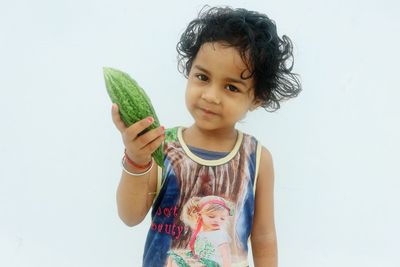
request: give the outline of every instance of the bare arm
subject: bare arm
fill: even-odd
[[[255,267],[278,267],[277,242],[274,219],[274,174],[272,157],[269,151],[263,147],[262,149],[261,156],[259,173],[257,181],[255,197],[255,212],[253,226],[251,236],[251,241],[253,256]]]
[[[119,216],[124,223],[129,226],[134,226],[140,223],[144,219],[152,205],[154,197],[154,193],[156,190],[157,167],[155,164],[150,173],[142,176],[133,177],[123,171],[121,177],[116,196]],[[140,171],[129,168],[130,166],[124,167],[129,171],[134,173]]]
[[[121,219],[126,225],[131,226],[137,225],[144,219],[152,204],[154,197],[154,192],[156,191],[158,167],[155,163],[150,172],[141,176],[133,176],[123,171],[121,175],[121,179],[117,191],[117,199],[118,213]],[[152,152],[161,144],[164,139],[164,130],[160,127],[149,131],[142,135],[138,136],[139,133],[151,125],[151,121],[144,119],[127,128],[120,118],[116,104],[112,111],[112,116],[114,124],[121,133],[128,157],[138,164],[144,164],[150,161]],[[136,168],[129,164],[124,164],[125,168],[130,172],[135,173],[143,172],[143,170]]]
[[[231,267],[231,253],[230,248],[228,243],[225,243],[221,245],[220,244],[219,249],[223,263],[222,261],[222,267]]]

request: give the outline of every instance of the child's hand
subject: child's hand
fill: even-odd
[[[135,123],[128,127],[124,123],[121,119],[119,113],[117,104],[113,104],[112,109],[112,118],[114,123],[116,127],[121,133],[124,145],[125,145],[127,155],[131,160],[140,165],[144,165],[151,161],[151,155],[161,144],[164,139],[164,127],[162,126],[151,130],[141,135],[138,134],[148,127],[153,123],[154,119],[150,117],[146,118]]]

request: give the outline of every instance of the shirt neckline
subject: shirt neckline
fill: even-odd
[[[231,160],[237,153],[239,149],[243,139],[243,134],[241,131],[237,130],[238,134],[235,145],[234,146],[232,150],[225,156],[221,158],[214,160],[209,160],[201,158],[196,155],[192,152],[191,152],[189,148],[183,139],[182,133],[183,129],[183,127],[178,127],[177,138],[187,156],[193,160],[194,161],[200,164],[210,166],[215,166],[223,164]]]

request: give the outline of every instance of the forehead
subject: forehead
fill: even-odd
[[[218,214],[222,215],[223,214],[228,214],[228,210],[224,207],[216,204],[207,204],[203,209],[203,213],[206,214],[214,214],[212,215]]]
[[[241,76],[248,77],[250,73],[247,66],[243,60],[239,52],[236,48],[228,46],[229,45],[219,42],[205,43],[200,47],[192,66],[198,64],[209,71],[224,76],[235,76],[235,78],[241,78]]]

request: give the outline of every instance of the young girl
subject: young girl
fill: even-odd
[[[278,38],[275,23],[263,14],[243,9],[221,8],[204,9],[196,19],[192,21],[182,35],[177,47],[181,70],[187,78],[186,105],[194,120],[191,126],[166,129],[160,127],[138,135],[153,122],[153,118],[146,118],[127,128],[119,117],[118,107],[114,104],[112,110],[113,121],[120,132],[125,146],[125,154],[122,161],[123,170],[117,193],[118,212],[121,219],[131,227],[141,222],[152,206],[152,220],[144,250],[143,267],[174,266],[248,266],[248,242],[250,238],[255,267],[277,266],[277,242],[274,221],[274,206],[273,202],[274,180],[272,156],[254,137],[235,128],[237,122],[249,112],[259,107],[271,110],[278,110],[280,101],[297,95],[300,91],[300,84],[296,75],[292,73],[292,46],[289,37]],[[195,228],[188,218],[188,203],[197,198],[203,199],[210,196],[218,196],[222,202],[231,203],[219,215],[221,222],[205,223],[207,218],[200,216]],[[200,233],[215,231],[220,228],[217,240],[225,238],[224,242],[209,247],[211,257],[206,257],[195,248]],[[164,168],[155,167],[150,153],[163,144],[164,158]],[[193,214],[204,214],[206,206],[189,206],[195,209]],[[231,223],[224,225],[221,220],[228,218]],[[182,256],[182,251],[186,251],[186,255]]]
[[[184,223],[190,227],[192,234],[189,244],[189,252],[186,249],[167,252],[170,256],[167,267],[180,266],[174,263],[182,263],[184,262],[188,264],[203,263],[215,266],[231,266],[231,259],[229,243],[230,243],[230,238],[225,228],[229,220],[229,216],[233,216],[234,211],[230,203],[221,197],[215,196],[208,196],[204,197],[192,197],[183,207],[181,218]]]

